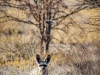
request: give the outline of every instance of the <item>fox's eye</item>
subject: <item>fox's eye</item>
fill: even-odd
[[[41,67],[43,65],[38,65]]]
[[[43,65],[43,67],[47,67],[47,65]]]
[[[47,65],[39,65],[40,67],[44,66],[42,67],[47,67]]]

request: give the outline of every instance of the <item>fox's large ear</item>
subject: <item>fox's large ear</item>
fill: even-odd
[[[38,64],[41,62],[41,58],[39,54],[36,55],[36,60]]]
[[[51,55],[48,55],[46,59],[45,60],[46,63],[48,64],[49,63],[51,59]]]

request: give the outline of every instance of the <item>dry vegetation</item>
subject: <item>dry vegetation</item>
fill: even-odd
[[[51,34],[52,39],[50,44],[50,48],[48,52],[48,53],[52,55],[52,59],[49,65],[49,74],[52,75],[100,75],[100,26],[95,26],[96,21],[95,19],[93,20],[92,18],[93,24],[89,24],[90,22],[86,24],[79,23],[81,18],[85,15],[86,17],[90,17],[92,12],[99,9],[94,9],[87,11],[81,11],[74,15],[75,19],[73,20],[71,19],[73,16],[69,17],[64,20],[61,25],[57,26],[52,29]],[[28,24],[20,22],[10,21],[6,21],[8,22],[0,23],[0,75],[28,75],[32,68],[36,68],[35,57],[36,52],[38,52],[39,48],[40,40],[40,36],[39,31],[37,27],[31,24]],[[19,17],[21,19],[25,19],[26,21],[26,15],[24,15],[22,14],[26,12],[15,10],[17,11],[13,11],[13,9],[11,9],[6,12],[9,13],[11,15]],[[7,18],[0,18],[0,22],[3,21],[8,20]],[[1,16],[5,15],[4,14],[3,15],[0,11]],[[75,21],[80,24],[77,24],[73,21]],[[78,15],[81,14],[81,17],[76,15]],[[98,14],[94,14],[94,16],[96,15]],[[65,24],[64,26],[63,24],[64,22]],[[97,12],[100,13],[100,11]],[[15,13],[18,12],[17,14]],[[72,22],[74,23],[69,23]]]
[[[74,37],[77,37],[76,41],[75,38],[70,40],[74,42],[69,42],[68,40],[68,44],[60,44],[52,40],[51,44],[50,45],[50,49],[49,53],[52,55],[52,59],[50,64],[49,67],[50,75],[54,74],[57,75],[61,74],[62,75],[81,75],[99,75],[100,73],[99,68],[100,70],[100,51],[100,47],[99,34],[95,34],[97,33],[95,32],[91,33],[86,33],[83,35],[81,34]],[[24,32],[21,34],[17,34],[18,30],[19,29],[13,29],[14,31],[9,36],[9,30],[6,34],[6,35],[2,33],[1,37],[0,38],[0,66],[1,64],[0,71],[1,75],[3,74],[10,75],[28,75],[28,72],[33,68],[37,67],[34,58],[35,60],[35,56],[34,54],[35,50],[38,50],[38,45],[39,43],[37,39],[36,39],[30,30],[31,30],[30,28],[28,32],[27,30],[27,35],[24,30],[24,29],[20,27],[20,31],[21,30]],[[62,38],[65,39],[66,37],[66,36]],[[9,29],[9,28],[10,27],[6,28]],[[82,37],[81,39],[79,38]],[[89,39],[86,39],[87,38]]]

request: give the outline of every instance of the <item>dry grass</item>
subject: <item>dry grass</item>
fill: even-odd
[[[80,44],[72,45],[70,45],[70,49],[68,51],[66,47],[65,51],[64,48],[60,49],[57,48],[58,52],[59,53],[53,54],[52,59],[50,66],[50,75],[54,74],[55,75],[60,75],[58,74],[65,75],[99,75],[100,73],[99,68],[100,70],[100,65],[99,67],[100,61],[100,49],[99,44],[100,42],[96,42],[98,43],[92,43],[84,44],[84,50]]]
[[[52,59],[49,65],[49,71],[50,75],[60,75],[58,74],[64,75],[68,74],[69,75],[99,75],[100,72],[99,71],[100,57],[99,59],[100,55],[100,51],[99,42],[97,44],[96,42],[94,46],[94,42],[93,44],[85,44],[84,47],[88,49],[86,50],[82,49],[82,46],[78,44],[74,45],[71,45],[69,50],[66,48],[59,49],[61,48],[57,47],[55,48],[57,49],[53,49],[59,51],[55,53],[52,51],[49,53],[52,55]],[[7,62],[7,66],[6,63],[4,66],[6,65],[9,69],[6,70],[9,72],[11,72],[10,70],[11,66],[14,68],[16,68],[12,70],[12,74],[13,75],[14,75],[15,72],[19,72],[15,74],[18,75],[28,75],[28,72],[33,68],[34,68],[38,67],[36,65],[35,59],[34,61],[35,58],[35,54],[34,56],[27,60],[20,59],[22,60],[18,61]],[[5,74],[5,71],[3,69],[5,68],[3,67],[1,67],[3,71]],[[9,74],[11,73],[7,74],[7,75],[11,75]],[[27,73],[25,73],[26,71]]]
[[[56,44],[51,44],[50,49],[48,53],[52,55],[52,59],[50,64],[49,65],[49,74],[52,75],[71,75],[99,75],[100,71],[99,73],[100,66],[99,68],[100,58],[100,42],[98,41],[99,39],[99,35],[100,34],[96,35],[96,32],[93,33],[85,34],[84,35],[80,34],[75,34],[73,40],[72,38],[73,42],[72,43],[66,44],[66,42],[64,39],[65,44],[60,44],[55,41],[52,40],[52,43],[58,43]],[[19,34],[17,33],[19,29],[15,29],[12,33],[10,36],[8,32],[7,33],[5,33],[9,35],[2,34],[4,33],[2,32],[1,31],[2,35],[0,38],[0,73],[2,75],[28,75],[32,68],[36,68],[37,66],[35,60],[34,61],[35,57],[34,51],[38,49],[38,40],[32,33],[29,28],[29,31],[25,32],[24,29],[22,34]],[[83,36],[85,41],[87,39],[87,42],[82,40]],[[4,31],[8,30],[6,29],[8,28],[4,28]],[[66,36],[62,38],[65,39]],[[87,38],[90,38],[89,41]],[[12,28],[10,29],[14,29],[15,28]],[[69,38],[71,36],[70,34]],[[24,28],[20,29],[21,30]],[[76,38],[78,39],[75,39]],[[90,41],[91,40],[93,41]]]
[[[54,38],[59,37],[58,39],[62,41],[62,42],[66,44],[58,44],[60,43],[56,40],[52,40],[51,42],[50,49],[48,53],[52,55],[52,59],[49,65],[49,74],[52,75],[72,75],[99,75],[100,71],[99,73],[100,66],[99,68],[100,58],[100,44],[99,37],[100,35],[96,32],[81,34],[81,29],[80,31],[79,29],[80,33],[74,33],[74,31],[70,34],[62,35],[60,37],[60,30],[58,35],[57,36],[58,31],[51,35],[55,35],[56,35]],[[39,45],[39,41],[37,37],[32,34],[33,31],[31,30],[34,30],[34,26],[33,29],[32,29],[31,25],[28,30],[26,25],[26,27],[21,26],[20,28],[19,26],[15,28],[12,24],[10,28],[8,24],[8,26],[4,26],[2,29],[0,39],[0,74],[3,75],[28,75],[28,74],[32,69],[37,67],[35,60],[35,50],[37,50]],[[13,34],[9,34],[9,30],[13,31],[11,33]],[[22,31],[22,33],[20,34],[18,34],[18,31]],[[61,33],[63,34],[63,32]]]
[[[71,23],[71,25],[68,25],[68,28],[61,25],[56,28],[60,28],[63,29],[67,32],[66,33],[61,30],[53,29],[51,33],[53,37],[51,44],[54,44],[53,46],[50,46],[50,49],[48,53],[49,53],[52,55],[52,59],[49,65],[49,70],[50,75],[99,75],[100,73],[100,34],[100,30],[96,31],[97,27],[95,26],[86,25],[82,27],[83,29],[83,30],[78,27],[79,26],[74,25],[74,27]],[[32,68],[36,68],[37,66],[35,60],[35,50],[37,50],[39,45],[39,37],[38,39],[39,34],[36,33],[40,33],[39,32],[35,26],[31,25],[29,25],[13,21],[8,21],[10,22],[0,23],[0,75],[28,75],[28,74]],[[12,15],[21,19],[27,19],[26,16],[23,11],[18,11],[20,12],[16,14],[16,12],[19,10],[14,11],[13,9],[8,10],[10,11],[6,11],[11,15]],[[0,19],[0,21],[6,20],[8,18],[3,18],[5,19]],[[55,46],[55,42],[56,44],[60,44],[57,46]],[[77,20],[81,19],[78,16]],[[64,21],[69,22],[69,18],[68,20],[66,20]],[[58,43],[64,43],[63,45]],[[3,14],[2,14],[0,15],[5,15]],[[24,17],[23,15],[24,13]],[[62,47],[63,46],[65,47]]]

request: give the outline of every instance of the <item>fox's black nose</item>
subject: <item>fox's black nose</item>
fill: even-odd
[[[45,67],[42,68],[45,69]]]

